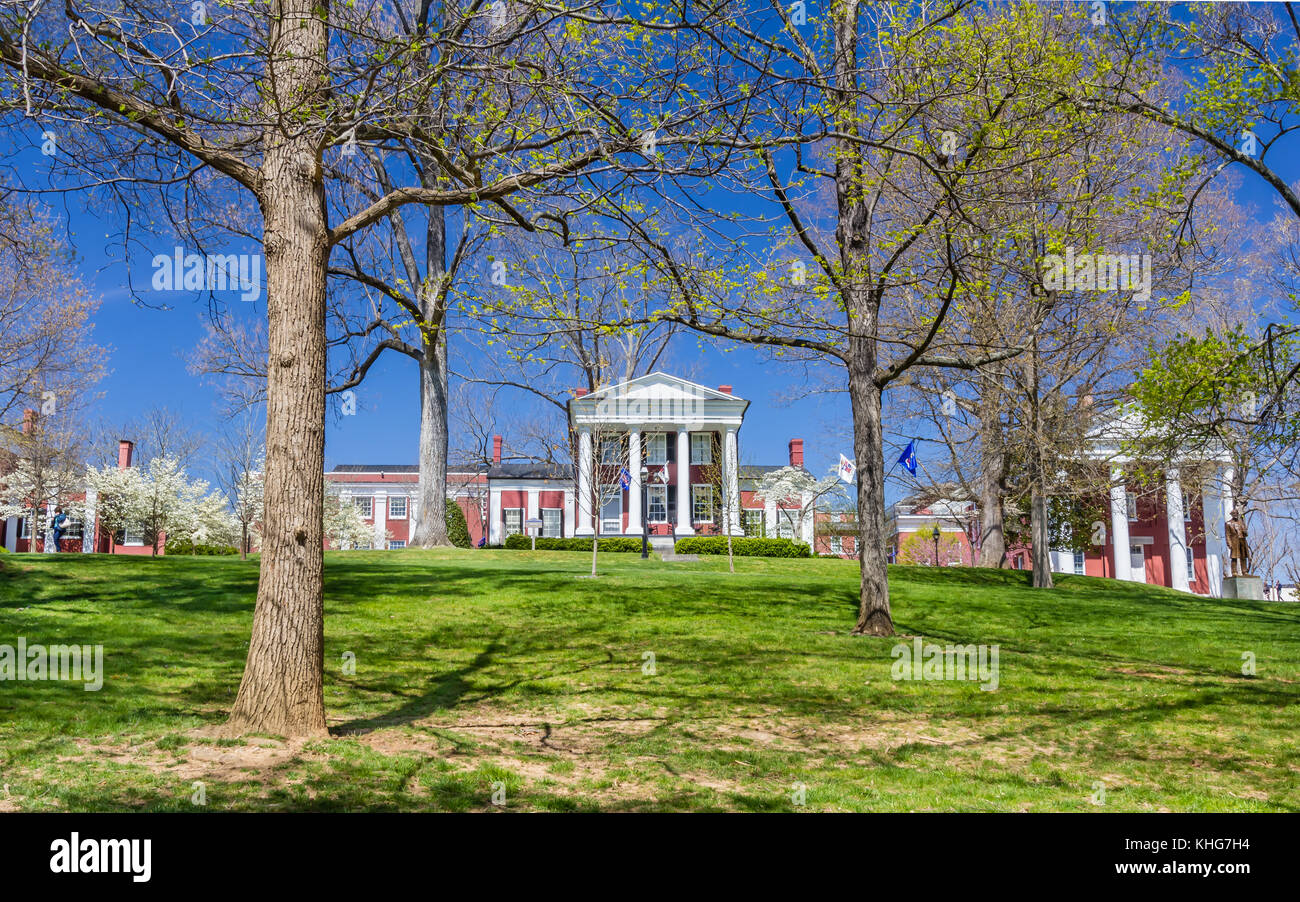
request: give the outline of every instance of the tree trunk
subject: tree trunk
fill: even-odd
[[[859,359],[860,351],[856,350],[850,355],[849,386],[853,419],[854,449],[857,463],[857,511],[859,524],[858,541],[861,576],[859,617],[853,635],[892,636],[894,631],[889,601],[885,528],[885,477],[883,461],[883,431],[881,411],[881,391],[871,378],[874,364],[866,365]],[[866,343],[862,338],[851,339],[856,344]]]
[[[437,207],[428,209],[425,249],[425,282],[420,299],[422,326],[422,354],[419,360],[420,373],[421,427],[419,453],[419,511],[409,544],[419,547],[450,546],[446,523],[448,428],[448,351],[445,328],[446,232],[445,208]],[[428,160],[422,172],[422,183],[428,188],[436,185],[436,164]]]
[[[419,363],[421,415],[419,454],[418,512],[410,543],[417,547],[450,546],[446,523],[448,431],[448,401],[447,348],[445,331],[439,328],[433,340],[426,342],[423,355]]]
[[[1006,542],[1004,528],[1004,516],[1003,489],[1007,457],[1003,445],[1002,427],[996,404],[986,393],[981,393],[979,414],[980,420],[981,467],[979,482],[979,505],[980,527],[978,566],[1000,568],[1006,564]]]
[[[240,548],[241,552],[241,559],[246,561],[247,557],[248,543],[248,526],[246,522],[241,524],[241,544]]]
[[[1042,488],[1041,480],[1035,480],[1031,502],[1031,521],[1033,584],[1034,588],[1054,588],[1054,583],[1051,568],[1050,530],[1048,498]]]
[[[265,487],[265,524],[258,590],[246,667],[227,727],[231,733],[263,732],[293,737],[327,735],[323,697],[323,555],[324,427],[326,374],[325,299],[328,232],[322,163],[316,134],[309,119],[324,101],[327,6],[321,0],[274,0],[270,22],[268,82],[275,86],[274,104],[267,111],[289,120],[267,126],[260,201],[264,222],[269,330]]]

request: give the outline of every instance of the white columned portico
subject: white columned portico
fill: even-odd
[[[535,487],[531,487],[527,489],[526,500],[526,518],[531,519],[540,518],[539,497],[540,488]]]
[[[1110,490],[1111,512],[1111,536],[1113,549],[1114,578],[1132,581],[1130,552],[1127,493],[1123,470],[1120,466],[1112,469],[1112,482]]]
[[[642,460],[641,431],[632,428],[629,432],[629,464],[628,468],[631,478],[628,493],[628,521],[625,533],[630,534],[642,534],[642,491],[641,476]]]
[[[1225,527],[1223,490],[1220,478],[1216,473],[1205,484],[1202,490],[1204,530],[1205,534],[1207,575],[1209,595],[1213,597],[1222,597],[1225,566],[1228,562]]]
[[[725,506],[727,515],[727,532],[732,535],[742,535],[738,470],[738,452],[737,429],[729,426],[725,431],[723,464],[727,499]]]
[[[1186,564],[1187,548],[1182,491],[1179,469],[1170,467],[1165,474],[1166,510],[1169,538],[1169,563],[1172,588],[1184,592],[1191,591]]]
[[[577,503],[577,519],[576,536],[588,536],[594,534],[591,499],[592,487],[593,451],[591,429],[585,426],[579,428],[579,449]]]
[[[504,537],[503,532],[504,528],[501,495],[501,489],[491,484],[488,495],[488,510],[487,514],[489,544],[496,546],[504,543]]]
[[[676,530],[677,535],[694,535],[694,530],[692,525],[690,467],[690,432],[684,428],[677,432],[677,502],[678,524]]]

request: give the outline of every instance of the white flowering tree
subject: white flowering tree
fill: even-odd
[[[48,538],[49,523],[55,509],[60,508],[72,519],[82,519],[84,515],[83,505],[80,499],[81,485],[72,473],[62,468],[46,466],[31,459],[20,459],[13,471],[0,478],[0,518],[17,517],[31,520],[31,548],[35,550],[37,541]],[[51,541],[45,541],[45,550],[50,553],[56,550]]]
[[[100,469],[88,468],[86,480],[98,495],[97,508],[101,524],[114,533],[138,527],[156,557],[161,542],[168,533],[188,538],[197,528],[200,506],[209,495],[207,482],[202,480],[191,481],[177,460],[171,457],[157,457],[149,462],[147,469],[106,467]],[[204,509],[203,517],[212,517],[212,505]],[[209,522],[203,527],[205,531],[213,527]]]
[[[264,482],[260,468],[240,473],[236,478],[232,488],[233,502],[233,515],[239,531],[239,543],[241,558],[246,559],[250,544],[250,536],[255,532],[259,532],[264,510]]]
[[[324,530],[326,539],[332,549],[352,549],[373,547],[375,540],[374,526],[367,523],[361,511],[349,496],[328,492],[325,497],[324,516]],[[383,538],[386,543],[391,537],[391,533],[386,531]]]
[[[225,497],[219,491],[213,491],[201,496],[191,499],[186,508],[180,512],[168,536],[187,541],[193,546],[206,545],[233,546],[239,538],[239,527]]]
[[[802,467],[787,466],[766,473],[758,482],[757,493],[765,501],[776,502],[778,516],[791,516],[789,504],[797,504],[792,523],[796,538],[804,535],[804,524],[814,517],[818,506],[848,499],[844,484],[835,472],[819,480]]]

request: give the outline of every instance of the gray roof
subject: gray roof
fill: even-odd
[[[489,479],[511,478],[516,479],[571,479],[573,475],[571,468],[557,464],[537,463],[507,463],[493,465],[488,470],[487,474]]]
[[[329,472],[336,473],[359,473],[363,474],[378,473],[418,473],[420,466],[411,464],[338,464]],[[484,469],[479,466],[455,464],[449,463],[447,467],[448,471],[457,473],[472,472],[480,472]]]

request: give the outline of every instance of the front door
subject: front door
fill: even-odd
[[[620,486],[615,484],[602,487],[601,502],[601,533],[606,535],[622,533],[621,521],[622,513],[622,492]]]
[[[1131,577],[1132,581],[1146,582],[1144,550],[1144,546],[1135,544],[1130,546],[1130,559]]]

